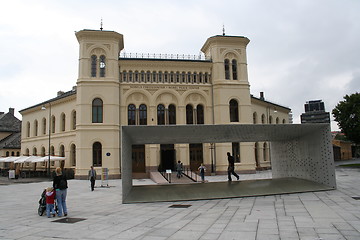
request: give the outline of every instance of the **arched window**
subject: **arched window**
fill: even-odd
[[[102,55],[100,57],[100,77],[105,77],[105,72],[106,66],[105,61],[105,57],[106,56]]]
[[[187,106],[186,104],[186,124],[192,124],[194,123],[193,118],[193,109],[192,105],[188,104]]]
[[[97,63],[97,57],[96,55],[92,55],[91,58],[91,77],[96,77]]]
[[[168,73],[166,70],[164,73],[164,82],[168,82]]]
[[[63,144],[62,146],[61,144],[59,153],[60,157],[65,157],[65,150]]]
[[[277,117],[276,120],[276,124],[279,124],[279,117]]]
[[[170,82],[173,83],[174,81],[174,72],[170,72]]]
[[[283,119],[282,122],[284,125],[286,123],[285,119]]]
[[[53,156],[55,155],[55,151],[54,146],[51,146],[50,149],[50,155]]]
[[[152,82],[157,82],[157,73],[154,71],[153,70],[152,77]]]
[[[199,83],[203,83],[203,74],[201,71],[199,74]]]
[[[71,144],[70,151],[70,160],[71,166],[76,166],[76,146],[75,144]]]
[[[130,71],[129,72],[128,78],[129,82],[133,82],[133,73],[134,72]]]
[[[136,125],[136,108],[134,104],[130,104],[128,107],[128,125]]]
[[[198,106],[197,104],[197,124],[204,124],[204,109],[203,105],[199,104]]]
[[[127,72],[125,71],[124,70],[122,76],[123,74],[123,82],[127,82]]]
[[[38,134],[38,122],[36,119],[34,122],[34,136],[37,136]]]
[[[176,72],[176,82],[179,83],[180,81],[180,73],[178,72]]]
[[[197,74],[195,71],[193,74],[193,83],[197,83]]]
[[[187,82],[186,81],[186,73],[184,72],[182,72],[181,77],[183,83]]]
[[[10,152],[8,151],[6,151],[6,157],[9,157],[10,156]]]
[[[191,72],[188,72],[187,75],[187,83],[191,83]]]
[[[159,70],[158,77],[158,82],[162,82],[162,77],[163,73],[160,71]]]
[[[171,125],[175,125],[176,123],[176,109],[175,105],[171,104],[170,104],[168,108],[169,118],[169,124]]]
[[[165,125],[165,109],[164,105],[160,104],[157,107],[157,119],[158,125]]]
[[[95,142],[93,145],[93,164],[91,164],[95,167],[101,167],[102,165],[102,144],[99,142]]]
[[[134,73],[135,82],[139,82],[139,73],[140,72],[136,71]]]
[[[33,148],[33,154],[31,155],[36,156],[37,156],[37,148]]]
[[[145,73],[146,72],[142,71],[141,70],[140,77],[141,82],[145,82]]]
[[[146,80],[147,82],[151,82],[151,75],[150,71],[147,71],[146,74]]]
[[[224,62],[225,74],[225,79],[229,80],[230,78],[230,71],[229,60],[227,59],[226,58]]]
[[[61,116],[61,131],[65,131],[65,122],[66,118],[64,113],[62,113]]]
[[[28,147],[25,151],[25,156],[29,156],[30,154],[29,155],[29,150]]]
[[[208,83],[208,79],[209,77],[208,73],[205,73],[204,78],[204,83]]]
[[[230,110],[230,122],[239,122],[239,118],[238,103],[235,99],[231,99],[233,100],[230,100],[229,106]]]
[[[255,111],[253,114],[253,124],[257,124],[257,114]]]
[[[103,101],[99,98],[95,98],[92,102],[92,123],[102,123],[103,121]]]
[[[30,122],[27,122],[26,127],[27,132],[26,130],[26,136],[29,137],[30,137]]]
[[[41,150],[41,155],[43,158],[46,154],[45,151],[45,147],[42,147]]]
[[[266,122],[266,120],[264,119],[266,119],[264,114],[262,114],[261,119],[262,124],[265,124]]]
[[[56,121],[55,116],[52,116],[51,119],[51,132],[54,133],[55,133],[55,125]]]
[[[237,60],[233,59],[232,62],[232,74],[233,80],[237,80],[238,79],[237,66]]]
[[[76,128],[76,111],[73,111],[72,114],[72,127],[71,125],[72,128],[70,129],[75,130]]]
[[[233,142],[232,145],[232,152],[235,162],[239,163],[240,161],[240,143],[238,142]]]
[[[147,125],[147,106],[145,104],[141,104],[139,107],[139,124],[142,125]]]
[[[43,118],[42,121],[42,134],[45,135],[46,135],[46,118]]]
[[[269,116],[269,124],[272,124],[273,122],[273,120],[272,116]]]

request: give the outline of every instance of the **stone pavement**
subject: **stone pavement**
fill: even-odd
[[[300,239],[305,240],[360,239],[360,202],[352,197],[360,197],[359,169],[336,168],[338,189],[330,191],[244,198],[173,202],[165,202],[134,204],[121,204],[121,180],[110,180],[108,188],[97,187],[94,192],[90,191],[89,181],[83,180],[69,180],[69,185],[67,202],[69,222],[65,223],[53,222],[57,220],[66,219],[57,217],[53,218],[41,217],[37,215],[38,201],[43,189],[52,183],[48,181],[19,184],[0,185],[0,239],[24,239],[28,240],[37,239],[134,239],[143,240],[182,239],[186,240],[199,239],[222,239],[226,240],[237,239],[245,240]],[[271,178],[271,170],[255,174],[241,175],[241,180],[260,178]],[[206,176],[207,181],[226,181],[227,176]],[[150,179],[134,180],[134,184],[153,184]],[[82,221],[70,223],[75,218]],[[101,181],[97,181],[98,187]]]

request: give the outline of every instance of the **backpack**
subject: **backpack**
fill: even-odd
[[[65,179],[63,178],[61,178],[59,182],[59,187],[58,185],[59,189],[63,190],[67,188],[67,183]]]

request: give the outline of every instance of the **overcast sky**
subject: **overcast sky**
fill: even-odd
[[[21,119],[18,111],[54,97],[59,90],[68,91],[76,84],[78,73],[78,43],[73,32],[85,29],[99,29],[102,17],[104,30],[113,30],[124,35],[125,52],[130,53],[160,53],[199,54],[201,48],[208,37],[221,34],[224,23],[226,35],[247,36],[250,40],[247,50],[250,91],[256,97],[263,90],[266,100],[291,108],[294,116],[294,123],[298,123],[306,101],[321,99],[325,102],[325,109],[330,112],[345,94],[351,94],[360,91],[360,0],[222,0],[154,0],[150,1],[118,0],[109,1],[89,0],[63,0],[59,1],[37,0],[12,0],[1,3],[2,11],[0,17],[0,111],[7,112],[9,107],[15,108],[16,116]],[[332,130],[337,130],[337,123],[332,121]]]

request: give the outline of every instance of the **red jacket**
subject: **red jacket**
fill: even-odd
[[[46,203],[49,204],[54,204],[54,201],[56,193],[54,189],[53,191],[49,192],[46,192]]]

